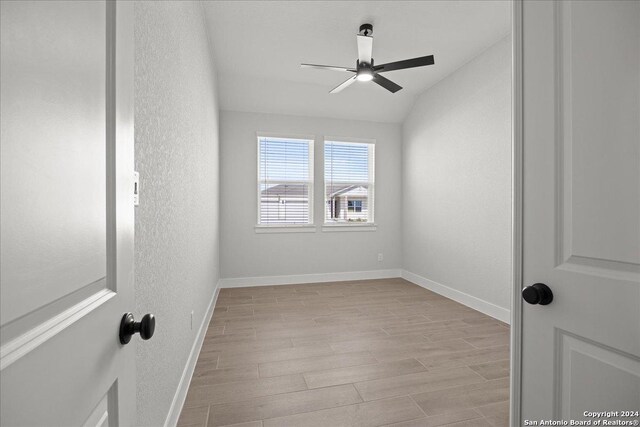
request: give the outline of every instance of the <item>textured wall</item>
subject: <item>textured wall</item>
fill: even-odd
[[[218,112],[215,74],[201,5],[195,2],[135,2],[135,98],[135,144],[136,168],[140,173],[141,187],[140,206],[136,208],[136,317],[151,311],[157,316],[156,334],[151,341],[137,343],[137,425],[158,426],[164,423],[198,329],[219,279],[218,246]],[[193,330],[190,326],[190,312],[194,310]]]
[[[225,249],[221,253],[222,277],[226,278],[362,271],[401,268],[401,236],[400,212],[401,198],[401,125],[360,121],[296,116],[221,111],[221,180],[224,184],[221,188],[221,246]],[[315,179],[314,204],[314,221],[319,226],[323,223],[324,194],[323,189],[323,136],[376,139],[375,168],[375,222],[378,226],[377,231],[354,231],[324,232],[318,227],[315,233],[297,233],[255,234],[257,200],[257,146],[256,135],[257,131],[274,132],[295,135],[315,135],[314,165]],[[382,263],[377,260],[377,253],[385,254]]]
[[[511,118],[511,64],[510,37],[506,37],[421,95],[403,126],[403,261],[406,270],[504,308],[510,309],[511,237]]]

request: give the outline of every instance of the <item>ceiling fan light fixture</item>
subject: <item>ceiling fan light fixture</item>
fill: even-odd
[[[361,69],[357,74],[356,78],[358,81],[362,81],[366,82],[367,81],[371,81],[373,78],[373,74],[371,70],[365,69]]]

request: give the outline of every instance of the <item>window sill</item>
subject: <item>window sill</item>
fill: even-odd
[[[265,233],[312,233],[316,232],[316,225],[256,225],[254,228],[256,233],[260,234]]]
[[[352,231],[376,231],[378,226],[374,223],[357,224],[339,223],[334,224],[323,224],[322,229],[323,232],[329,232]]]

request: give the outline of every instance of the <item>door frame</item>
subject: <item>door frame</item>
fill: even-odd
[[[523,239],[523,96],[523,46],[522,42],[523,34],[523,0],[511,0],[512,68],[512,104],[511,108],[512,116],[512,291],[510,336],[510,425],[517,425],[521,422],[522,368],[522,304],[521,291],[522,287]]]

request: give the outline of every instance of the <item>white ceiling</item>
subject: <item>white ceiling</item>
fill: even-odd
[[[406,117],[417,95],[510,33],[510,1],[450,1],[212,1],[204,3],[219,80],[221,109],[227,110],[288,114],[390,122],[400,122]],[[330,90],[349,77],[343,73],[299,68],[301,62],[353,67],[357,57],[356,34],[361,23],[372,23],[374,27],[373,57],[377,64],[433,54],[436,65],[384,73],[386,77],[405,87],[394,95],[372,82],[359,82],[337,94],[328,94]]]

